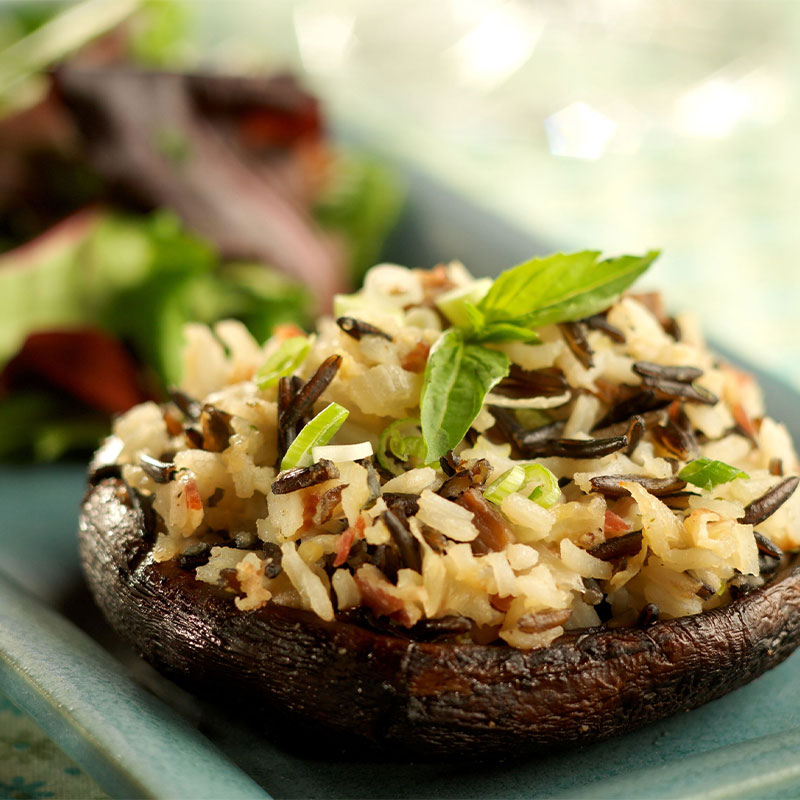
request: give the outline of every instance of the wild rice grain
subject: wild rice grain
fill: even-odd
[[[365,335],[371,335],[378,336],[392,342],[394,338],[375,326],[352,317],[343,316],[338,318],[336,322],[340,329],[349,336],[359,341]]]
[[[174,405],[190,420],[195,421],[199,419],[202,409],[202,404],[182,391],[173,387],[168,392],[170,398]]]
[[[792,495],[800,482],[800,478],[796,476],[790,476],[779,483],[762,496],[745,507],[743,517],[739,519],[739,523],[757,525],[765,520],[777,511]]]
[[[609,539],[589,549],[587,552],[594,557],[604,561],[614,561],[618,559],[632,557],[639,554],[641,550],[643,537],[642,531],[637,531]]]
[[[571,616],[571,609],[549,609],[540,612],[524,614],[517,622],[517,626],[522,633],[541,633],[563,624],[568,621]]]
[[[635,451],[645,432],[645,425],[644,420],[639,414],[631,418],[631,419],[625,434],[628,440],[628,445],[626,449],[626,455],[631,456]]]
[[[417,572],[422,573],[422,561],[418,543],[407,527],[404,520],[396,515],[393,511],[388,510],[382,514],[382,518],[386,525],[393,540],[397,546],[401,558],[405,566]]]
[[[273,542],[265,542],[262,546],[262,550],[267,560],[265,568],[265,574],[267,578],[274,579],[282,572],[282,551],[279,545]]]
[[[626,340],[625,334],[618,328],[607,321],[606,317],[601,314],[597,314],[586,318],[581,321],[590,329],[599,331],[605,334],[614,341],[618,343],[624,344]]]
[[[178,565],[181,569],[189,571],[194,569],[207,563],[210,557],[211,545],[204,542],[201,542],[190,545],[178,558]]]
[[[647,628],[659,621],[660,613],[660,609],[656,604],[650,603],[645,606],[640,613],[637,622],[637,626],[641,628]]]
[[[757,531],[754,531],[754,535],[757,547],[759,552],[771,557],[779,559],[783,556],[783,550],[770,539],[764,535]]]
[[[329,480],[339,478],[340,474],[338,469],[334,463],[326,459],[322,459],[308,467],[299,467],[285,471],[273,483],[271,488],[273,494],[286,494],[313,486]]]
[[[569,348],[585,369],[590,369],[594,366],[593,357],[594,353],[586,338],[586,327],[580,322],[567,322],[559,324],[559,327]]]
[[[325,359],[313,375],[302,387],[292,399],[287,407],[282,412],[280,418],[280,425],[286,427],[296,425],[306,413],[310,411],[316,401],[329,385],[335,376],[342,362],[342,357],[336,354]]]
[[[174,479],[176,472],[176,468],[174,463],[161,461],[153,458],[143,453],[140,458],[139,463],[144,472],[157,484],[165,484]]]
[[[691,366],[667,366],[645,361],[638,361],[633,364],[633,371],[643,377],[685,383],[690,383],[703,375],[703,370],[699,368]]]
[[[581,459],[590,459],[599,458],[624,449],[628,447],[629,443],[627,436],[624,435],[605,439],[551,439],[532,445],[527,443],[521,448],[524,458],[559,457]]]
[[[620,482],[635,482],[639,484],[651,494],[657,497],[674,494],[683,490],[687,482],[674,477],[661,479],[642,476],[624,474],[626,475],[617,475],[597,476],[590,479],[590,484],[594,490],[606,496],[613,497],[622,497],[628,495],[628,491],[620,486]]]

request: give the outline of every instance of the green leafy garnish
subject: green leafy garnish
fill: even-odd
[[[738,478],[749,478],[748,474],[739,469],[720,461],[704,457],[700,457],[689,462],[677,475],[680,479],[704,489],[710,489]]]
[[[421,425],[427,449],[426,461],[436,461],[461,441],[480,410],[487,394],[509,371],[509,361],[505,354],[476,344],[466,343],[460,328],[450,328],[439,337],[430,353],[426,367],[421,397]]]
[[[643,256],[625,256],[601,261],[598,251],[583,251],[572,254],[558,254],[525,262],[501,274],[486,291],[483,281],[474,292],[469,288],[446,295],[444,312],[453,325],[440,336],[431,351],[425,373],[421,397],[421,425],[429,461],[436,461],[460,442],[480,410],[489,391],[508,374],[509,360],[502,352],[483,345],[515,340],[530,342],[538,341],[537,329],[544,325],[581,319],[604,310],[655,260],[659,251],[651,251]]]
[[[326,445],[332,438],[349,416],[349,411],[340,405],[334,402],[321,411],[303,427],[288,449],[280,465],[281,471],[299,467],[311,466],[312,461],[312,451],[314,447]]]
[[[258,369],[253,378],[259,389],[264,390],[277,384],[280,378],[294,372],[306,358],[311,348],[311,338],[305,336],[289,337],[283,341],[278,349],[268,357],[264,364]]]
[[[536,258],[515,267],[500,275],[476,307],[486,327],[500,323],[510,323],[521,329],[534,329],[547,324],[584,318],[607,308],[623,290],[648,268],[658,255],[658,251],[652,251],[643,256],[627,256],[599,261],[599,251],[584,251],[573,254],[556,254],[543,258]],[[482,338],[480,329],[476,334]]]

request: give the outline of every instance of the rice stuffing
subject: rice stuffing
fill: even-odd
[[[158,525],[154,560],[175,561],[201,581],[224,589],[240,613],[253,613],[270,603],[305,609],[318,615],[424,638],[433,620],[460,620],[443,628],[445,638],[529,649],[546,646],[568,629],[632,624],[705,612],[767,582],[781,564],[781,554],[800,547],[798,461],[786,428],[767,417],[753,378],[709,353],[693,320],[667,318],[656,296],[625,293],[592,316],[537,327],[538,340],[487,339],[479,352],[461,343],[463,358],[503,358],[510,366],[474,406],[465,435],[434,460],[420,420],[435,355],[461,312],[459,297],[478,307],[487,285],[456,263],[425,271],[384,264],[371,269],[362,292],[337,299],[339,319],[323,318],[312,336],[284,326],[261,346],[237,321],[187,328],[182,386],[163,408],[148,402],[117,419],[110,447],[129,486],[152,499]]]

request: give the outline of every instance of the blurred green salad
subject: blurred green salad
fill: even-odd
[[[240,318],[261,341],[280,323],[304,324],[338,292],[355,286],[375,259],[400,209],[402,194],[393,173],[360,154],[345,152],[328,142],[321,106],[290,76],[250,77],[167,70],[163,67],[182,61],[183,7],[163,0],[88,0],[70,4],[6,3],[0,17],[0,197],[0,459],[50,460],[93,446],[108,428],[110,417],[145,399],[162,397],[166,387],[177,380],[182,325],[191,319],[210,323],[225,317]]]

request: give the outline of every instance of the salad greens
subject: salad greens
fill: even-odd
[[[426,368],[421,396],[421,426],[427,449],[426,461],[436,461],[460,442],[479,412],[488,393],[509,372],[509,361],[503,352],[484,346],[492,343],[515,340],[534,342],[538,340],[536,329],[544,325],[581,319],[604,310],[655,261],[659,251],[651,251],[643,256],[629,256],[600,260],[598,251],[584,251],[572,254],[559,254],[527,261],[501,274],[475,304],[466,292],[460,309],[456,307],[457,297],[449,299],[448,318],[465,320],[445,331],[432,348]]]
[[[17,354],[26,338],[37,331],[92,329],[104,332],[123,342],[150,372],[153,387],[179,381],[183,325],[189,321],[214,322],[227,316],[242,319],[258,340],[265,340],[276,324],[284,322],[305,323],[310,320],[311,298],[307,290],[262,265],[245,263],[221,264],[212,247],[184,230],[172,213],[162,211],[139,217],[96,211],[78,214],[45,236],[0,257],[0,312],[5,323],[0,328],[0,370]],[[63,396],[33,387],[0,395],[0,459],[31,455],[38,460],[52,460],[75,448],[91,448],[108,429],[108,417]]]
[[[43,239],[0,258],[0,308],[4,321],[0,343],[0,367],[11,358],[28,335],[37,330],[82,326],[98,327],[132,345],[141,359],[155,369],[165,384],[179,380],[181,329],[187,321],[212,322],[226,316],[252,317],[259,328],[269,330],[280,321],[307,321],[311,299],[305,290],[260,265],[220,265],[212,247],[184,230],[173,214],[162,211],[141,218],[101,212],[71,218],[72,228],[62,228],[59,239]]]
[[[738,478],[749,478],[748,474],[739,469],[718,460],[713,460],[706,457],[700,457],[689,462],[678,474],[678,478],[703,489],[710,489]]]

